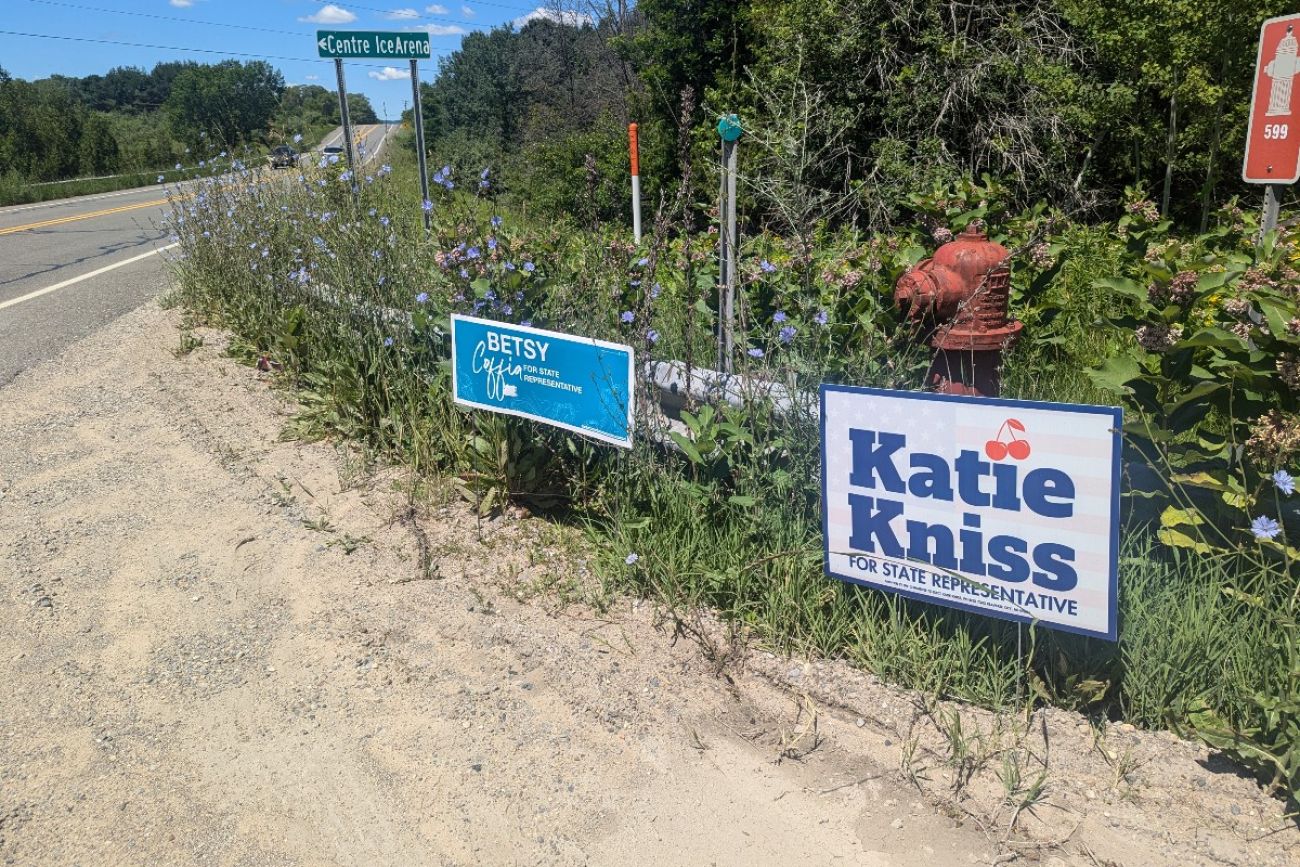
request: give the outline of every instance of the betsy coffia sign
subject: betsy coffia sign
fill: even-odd
[[[400,60],[427,59],[432,56],[429,33],[405,32],[339,31],[317,30],[318,55],[323,58],[363,58]]]
[[[1113,641],[1117,639],[1117,580],[1121,409],[823,385],[821,391],[824,551],[826,574],[929,602],[1016,621],[1029,622]]]
[[[461,405],[519,416],[559,427],[614,445],[631,448],[633,411],[633,349],[629,346],[529,327],[457,315],[451,317],[452,337],[453,397]]]

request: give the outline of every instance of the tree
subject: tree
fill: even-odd
[[[263,60],[248,62],[226,61],[212,66],[193,66],[181,70],[174,80],[164,107],[177,137],[196,148],[205,138],[226,148],[258,139],[266,132],[278,106],[285,87],[282,75]]]

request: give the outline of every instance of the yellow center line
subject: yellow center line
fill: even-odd
[[[78,221],[138,209],[158,206],[167,204],[166,198],[140,203],[95,211],[5,228],[0,228],[0,236]]]

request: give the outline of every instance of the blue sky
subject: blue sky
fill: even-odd
[[[317,29],[397,30],[429,28],[435,58],[421,63],[421,77],[427,81],[435,75],[438,56],[457,49],[464,34],[545,13],[546,0],[444,0],[440,3],[370,0],[359,6],[340,0],[22,0],[3,0],[0,31],[75,37],[103,42],[57,40],[0,33],[0,65],[13,76],[30,80],[56,74],[79,76],[106,72],[114,66],[138,66],[147,70],[161,60],[217,61],[227,58],[253,60],[233,52],[261,55],[281,70],[288,84],[317,83],[332,90],[335,86],[333,63],[310,60],[316,55],[314,34]],[[345,61],[348,91],[366,93],[379,115],[396,118],[412,98],[407,64],[387,65],[369,61]],[[166,46],[161,48],[107,44],[124,42]]]

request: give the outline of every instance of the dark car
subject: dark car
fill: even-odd
[[[298,161],[298,154],[291,148],[285,145],[277,146],[271,153],[270,161],[273,168],[292,167],[296,165]]]
[[[334,145],[332,146],[323,147],[322,152],[327,155],[341,155],[344,149],[340,146]]]

